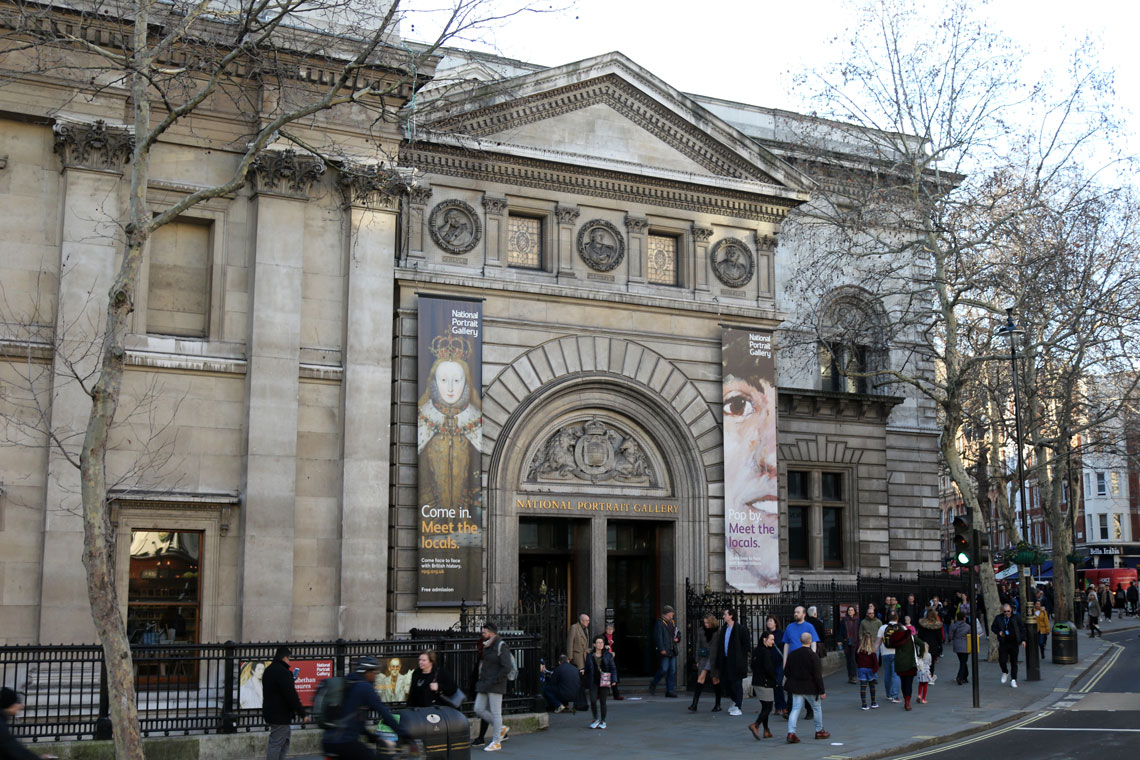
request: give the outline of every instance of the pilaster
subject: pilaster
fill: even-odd
[[[433,193],[432,189],[424,185],[420,185],[410,189],[408,196],[409,213],[408,218],[409,235],[407,257],[410,260],[424,261],[426,258],[424,252],[424,236],[426,212],[426,207],[430,200]]]
[[[692,258],[693,278],[687,283],[696,291],[706,293],[709,289],[708,276],[709,264],[708,259],[709,245],[714,229],[693,224],[691,228],[694,245],[694,254]]]
[[[54,152],[61,158],[63,179],[60,263],[55,331],[57,340],[49,423],[54,437],[64,445],[72,459],[77,460],[91,410],[91,399],[76,377],[92,383],[100,363],[108,291],[114,279],[122,247],[121,224],[126,215],[125,194],[121,186],[122,172],[133,151],[134,138],[127,127],[107,125],[104,121],[82,122],[59,120],[54,126]],[[94,628],[89,615],[76,615],[76,610],[88,609],[86,574],[82,561],[84,538],[79,471],[54,447],[49,446],[40,599],[39,642],[76,643],[94,641]]]
[[[556,242],[558,254],[557,274],[559,278],[575,279],[576,275],[573,270],[574,266],[575,242],[574,229],[581,210],[575,206],[557,206],[554,211],[557,222],[557,229]]]
[[[486,248],[485,267],[501,268],[503,257],[503,243],[506,238],[506,211],[508,202],[506,198],[486,196],[482,200],[485,216],[485,223],[486,235],[485,242]]]
[[[386,638],[389,543],[389,502],[391,438],[394,271],[399,184],[385,179],[384,173],[362,173],[350,165],[343,168],[339,179],[349,223],[345,240],[348,256],[347,321],[343,393],[344,418],[341,517],[339,636],[348,639]],[[409,193],[413,217],[418,211],[420,222],[411,224],[413,238],[418,231],[422,251],[422,213],[431,189],[416,187]]]
[[[253,278],[247,382],[248,423],[247,428],[245,503],[242,510],[243,539],[241,616],[241,637],[247,641],[273,641],[292,628],[294,532],[303,261],[305,209],[313,183],[325,172],[321,160],[287,151],[266,151],[256,157],[250,172],[255,208]]]
[[[625,222],[629,239],[629,260],[628,267],[630,283],[644,284],[646,280],[646,264],[645,260],[647,248],[648,219],[644,217],[637,217],[626,215]]]
[[[775,297],[774,288],[774,276],[773,271],[777,241],[775,236],[755,231],[756,260],[756,272],[755,276],[757,281],[758,301],[762,306],[768,306]]]

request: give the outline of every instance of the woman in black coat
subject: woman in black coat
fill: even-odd
[[[441,695],[452,697],[459,688],[450,673],[438,665],[438,653],[433,650],[426,650],[419,655],[418,662],[419,670],[413,675],[406,701],[408,707],[429,707],[436,704],[447,705],[447,701],[441,698]]]
[[[932,658],[930,672],[932,677],[930,682],[935,682],[934,673],[935,666],[943,651],[944,630],[942,621],[934,607],[929,607],[924,617],[918,621],[916,627],[918,638],[926,644]]]
[[[590,651],[587,655],[585,665],[585,677],[588,684],[591,712],[594,719],[588,728],[595,729],[606,729],[607,708],[606,703],[613,684],[617,682],[617,670],[615,661],[611,653],[606,650],[606,640],[602,634],[597,634],[593,639]],[[603,684],[603,677],[608,674],[608,683]],[[600,719],[598,711],[600,701]]]
[[[774,691],[778,684],[778,669],[782,661],[780,650],[776,647],[774,633],[767,630],[761,633],[760,643],[756,650],[752,661],[753,685],[761,704],[761,710],[755,722],[749,725],[750,731],[757,740],[772,737],[768,721],[773,707]],[[760,733],[761,726],[763,730],[763,738]]]

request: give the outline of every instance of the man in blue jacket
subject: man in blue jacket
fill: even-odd
[[[376,753],[360,741],[362,737],[374,743],[380,740],[365,727],[369,710],[378,713],[385,724],[395,730],[401,741],[408,741],[409,735],[379,698],[373,684],[380,670],[380,663],[375,657],[363,656],[355,661],[352,674],[347,677],[341,717],[336,727],[326,730],[322,740],[322,747],[325,753],[346,760],[376,760]]]
[[[574,708],[571,704],[574,700],[580,685],[580,675],[577,668],[571,663],[565,654],[560,654],[558,665],[551,674],[548,683],[543,689],[543,695],[550,709],[557,713],[568,711],[573,712]]]

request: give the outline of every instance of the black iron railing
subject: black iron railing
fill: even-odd
[[[478,653],[478,634],[457,633],[382,641],[292,642],[132,645],[140,727],[144,736],[165,736],[198,733],[232,733],[265,729],[255,689],[248,685],[257,663],[268,663],[281,643],[291,648],[294,666],[310,661],[324,663],[337,675],[344,674],[355,656],[372,655],[380,659],[386,670],[378,681],[382,697],[396,707],[402,707],[397,686],[387,693],[382,689],[390,671],[403,672],[415,667],[418,654],[429,647],[439,652],[441,665],[452,673],[469,698],[463,709],[470,711]],[[16,735],[36,742],[110,737],[109,700],[102,648],[94,645],[31,645],[0,647],[0,682],[25,694],[25,710],[11,726]],[[520,677],[511,683],[503,703],[504,713],[533,711],[538,692],[540,635],[523,633],[503,636],[516,656]],[[299,727],[313,729],[313,722]]]

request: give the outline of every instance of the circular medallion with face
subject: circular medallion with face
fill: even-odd
[[[617,267],[624,257],[625,249],[624,239],[616,226],[602,219],[595,219],[585,223],[579,230],[577,238],[577,248],[580,256],[590,268],[600,272],[608,272]]]
[[[726,238],[719,241],[713,248],[710,258],[713,271],[718,280],[728,287],[733,288],[739,288],[750,282],[753,276],[755,265],[752,253],[742,241],[732,238]]]
[[[440,248],[449,253],[459,255],[467,253],[475,247],[481,236],[481,225],[475,210],[468,204],[459,200],[447,200],[436,205],[429,216],[429,231],[432,239]]]

